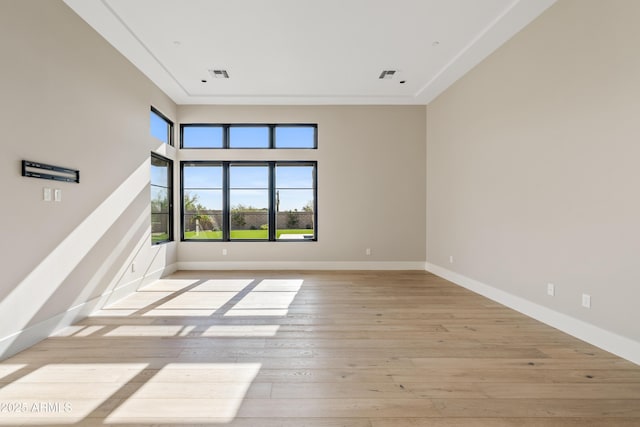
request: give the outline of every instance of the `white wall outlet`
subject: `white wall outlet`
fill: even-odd
[[[229,253],[228,252],[226,248],[223,248],[222,251],[222,255],[225,256]]]
[[[454,263],[454,259],[453,255],[450,255],[449,258],[449,263],[452,264]]]
[[[552,283],[548,283],[547,286],[547,295],[552,296],[556,295],[555,294],[555,285]]]
[[[55,202],[61,202],[62,200],[62,190],[60,189],[54,189],[54,198]]]
[[[365,254],[368,256],[372,255],[371,254],[371,248],[366,248],[365,250]]]
[[[591,296],[588,294],[582,294],[582,306],[586,308],[591,308]]]
[[[43,188],[43,200],[47,202],[53,201],[52,200],[52,189],[50,188]]]

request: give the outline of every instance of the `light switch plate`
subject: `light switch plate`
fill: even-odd
[[[54,189],[54,200],[57,202],[61,202],[62,200],[62,190],[60,189]]]
[[[555,285],[552,283],[548,283],[547,286],[547,295],[552,296],[556,295],[555,294]]]

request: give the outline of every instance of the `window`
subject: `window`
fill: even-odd
[[[151,107],[150,116],[150,127],[151,135],[163,142],[173,146],[173,123],[165,116],[153,107]]]
[[[316,221],[317,204],[316,175],[317,163],[313,161],[256,162],[252,161],[195,161],[181,163],[182,189],[182,240],[191,241],[266,241],[287,240],[292,241],[317,240]]]
[[[276,196],[276,233],[279,239],[302,238],[313,238],[314,232],[315,214],[315,166],[311,164],[305,165],[282,163],[277,165],[275,170]]]
[[[266,164],[238,164],[232,163],[229,167],[229,193],[230,215],[230,233],[232,239],[269,240],[269,212],[270,198],[269,183],[270,167]]]
[[[223,208],[223,168],[221,163],[194,162],[194,163],[183,164],[182,171],[182,206],[183,240],[223,240],[223,220],[222,216]]]
[[[279,125],[275,127],[275,148],[308,148],[312,149],[317,147],[317,127],[308,125]]]
[[[236,149],[248,148],[253,149],[317,149],[317,124],[181,124],[181,148]]]
[[[172,217],[172,176],[173,166],[172,161],[156,154],[152,152],[151,157],[150,185],[151,195],[151,239],[153,244],[167,242],[173,240],[172,235],[173,224]]]
[[[181,125],[181,134],[182,148],[224,148],[224,128],[220,125]]]
[[[236,125],[229,127],[229,148],[270,148],[270,128],[266,126]]]

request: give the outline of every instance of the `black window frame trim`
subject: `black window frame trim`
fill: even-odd
[[[215,150],[224,149],[227,142],[228,137],[227,133],[227,129],[224,124],[201,123],[192,123],[184,124],[180,123],[180,149],[195,150]],[[201,127],[222,128],[222,147],[184,147],[184,131],[185,127]]]
[[[174,181],[173,177],[174,169],[174,164],[173,160],[151,151],[151,158],[155,158],[167,162],[168,166],[168,183],[167,181],[168,189],[168,229],[169,227],[168,239],[154,242],[152,238],[151,239],[152,246],[169,243],[174,241],[174,205],[173,201],[174,191]],[[153,185],[150,177],[149,183],[150,187]]]
[[[318,123],[180,123],[180,149],[195,150],[290,150],[314,150],[318,149]],[[230,127],[269,127],[269,136],[268,147],[230,147]],[[223,136],[222,147],[184,147],[184,127],[222,127],[223,131]],[[309,127],[314,129],[314,134],[313,147],[276,147],[276,140],[275,136],[277,127]]]
[[[318,191],[317,187],[318,175],[318,160],[286,160],[280,161],[246,160],[183,160],[180,164],[180,242],[187,242],[314,242],[318,242]],[[239,166],[268,166],[269,180],[269,208],[268,212],[269,226],[268,239],[230,239],[230,216],[230,191],[229,170],[232,165]],[[184,215],[184,166],[222,166],[222,207],[222,218],[223,226],[221,239],[186,239],[184,235],[185,226]],[[301,166],[312,166],[314,170],[312,186],[314,199],[313,214],[313,239],[277,239],[276,220],[276,193],[275,170],[278,165]]]
[[[168,132],[167,139],[168,140],[167,144],[173,147],[174,145],[174,129],[175,125],[174,122],[159,110],[153,106],[151,106],[150,111],[157,115],[161,118],[169,125],[168,127],[167,134]]]

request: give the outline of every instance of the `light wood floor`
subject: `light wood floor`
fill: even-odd
[[[0,425],[220,425],[250,427],[290,427],[543,426],[640,426],[640,367],[562,333],[425,272],[178,272],[107,308],[0,364]]]

